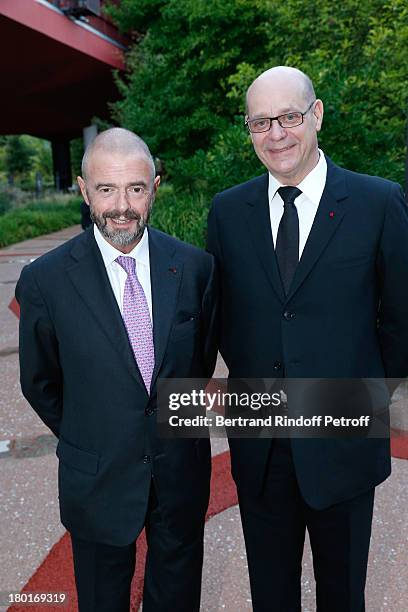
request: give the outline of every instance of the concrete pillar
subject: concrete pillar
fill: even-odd
[[[51,141],[53,165],[54,183],[56,190],[61,191],[67,191],[72,185],[71,157],[70,156],[70,141],[67,139],[53,139]]]
[[[84,151],[88,145],[92,142],[97,135],[98,133],[97,126],[92,124],[92,125],[83,128],[83,135]]]

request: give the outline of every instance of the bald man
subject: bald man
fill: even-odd
[[[204,522],[209,496],[210,460],[209,439],[163,440],[156,433],[157,383],[160,378],[206,378],[212,375],[216,354],[214,331],[216,298],[213,256],[147,226],[159,181],[149,149],[139,137],[125,129],[115,128],[101,133],[86,150],[79,184],[95,226],[24,268],[15,292],[21,309],[20,328],[20,358],[22,391],[38,415],[58,438],[60,520],[71,534],[78,599],[80,612],[129,612],[130,587],[135,565],[135,540],[145,526],[148,546],[145,574],[143,608],[145,612],[199,611]]]
[[[216,195],[209,217],[207,249],[217,257],[221,273],[221,351],[232,378],[380,379],[375,399],[387,422],[389,393],[383,379],[408,376],[408,213],[400,186],[384,179],[357,174],[336,166],[317,146],[323,118],[323,102],[317,99],[310,78],[292,67],[275,67],[261,74],[248,89],[246,122],[255,151],[268,173]],[[306,528],[310,535],[317,591],[317,612],[362,612],[375,487],[390,475],[390,440],[377,438],[305,439],[293,436],[289,439],[230,439],[232,470],[237,485],[248,560],[254,612],[301,612],[301,562]],[[292,405],[288,390],[288,409]]]

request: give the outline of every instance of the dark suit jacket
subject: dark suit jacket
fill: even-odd
[[[221,351],[232,377],[357,378],[406,377],[408,373],[408,214],[400,186],[384,179],[357,174],[340,168],[328,160],[327,182],[309,237],[300,261],[288,297],[284,295],[273,245],[268,200],[268,175],[263,175],[215,196],[209,218],[208,249],[219,260],[221,275]],[[298,481],[305,500],[314,508],[322,508],[362,493],[385,479],[390,473],[389,439],[348,440],[342,439],[292,439],[292,450]],[[231,440],[232,468],[237,485],[258,493],[261,489],[271,442],[267,440]]]
[[[125,545],[135,540],[144,525],[152,472],[165,520],[172,522],[174,529],[188,530],[203,521],[208,502],[210,469],[209,440],[163,440],[156,434],[157,378],[211,377],[216,357],[216,340],[214,336],[216,294],[213,257],[208,254],[149,227],[149,239],[155,355],[151,397],[147,394],[134,358],[119,309],[110,285],[103,260],[91,229],[35,261],[23,270],[16,289],[16,296],[21,308],[20,329],[21,384],[24,395],[44,422],[58,437],[60,510],[63,524],[78,538],[115,545]]]

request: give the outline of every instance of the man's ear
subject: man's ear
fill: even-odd
[[[89,200],[86,188],[86,186],[85,182],[83,178],[79,176],[77,176],[77,181],[80,188],[80,190],[84,200],[89,207]]]
[[[154,180],[153,187],[153,192],[154,194],[157,192],[158,186],[159,188],[161,178],[160,175],[157,175]]]
[[[315,118],[316,124],[316,131],[320,131],[322,124],[324,112],[324,108],[322,100],[318,99],[317,99],[313,110],[313,114]]]
[[[249,134],[252,144],[254,144],[254,134],[250,131],[248,129],[246,123],[249,119],[249,115],[247,113],[245,116],[245,126],[247,133],[248,134]]]

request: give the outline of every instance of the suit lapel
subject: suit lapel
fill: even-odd
[[[269,208],[268,191],[268,173],[258,178],[255,183],[255,187],[252,191],[251,195],[247,200],[247,224],[253,243],[253,245],[263,268],[273,288],[282,303],[285,301],[285,297],[275,253],[272,234]]]
[[[89,229],[83,236],[83,240],[76,242],[71,252],[73,263],[67,269],[67,273],[76,290],[88,308],[99,325],[102,331],[117,351],[120,358],[140,385],[144,385],[131,348],[121,314],[114,295],[111,286],[101,254],[94,238],[93,231]]]
[[[183,270],[183,265],[178,255],[174,242],[165,235],[149,227],[149,242],[150,264],[153,316],[153,330],[155,353],[155,364],[152,381],[152,389],[162,364],[169,335],[174,320],[174,316]]]
[[[337,167],[330,159],[326,158],[328,167],[326,183],[322,196],[311,230],[295,274],[287,299],[290,299],[303,283],[322,254],[326,246],[338,228],[345,213],[344,203],[342,202],[347,196],[347,192],[344,174],[341,168]]]

